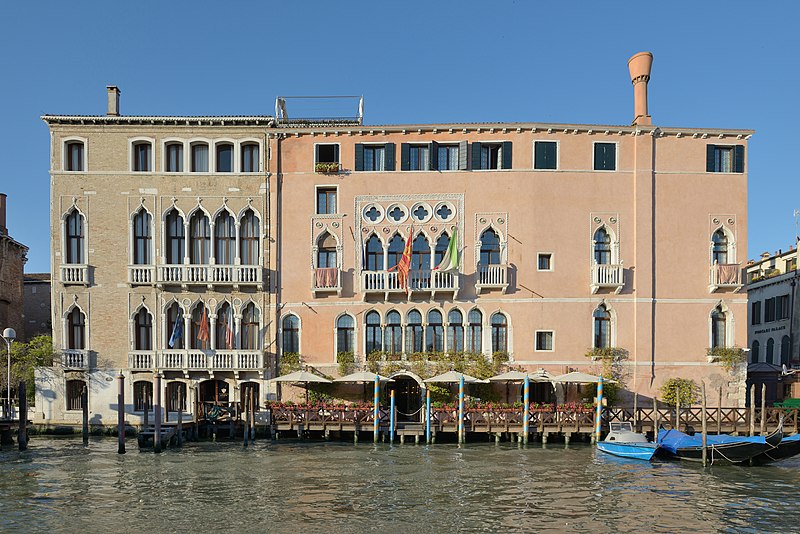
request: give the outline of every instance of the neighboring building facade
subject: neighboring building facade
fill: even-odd
[[[25,322],[24,339],[28,340],[39,335],[51,335],[52,331],[51,314],[51,278],[50,273],[27,273],[24,277],[23,287],[24,291],[24,314]]]
[[[79,390],[88,384],[90,408],[99,422],[112,420],[116,391],[112,378],[122,367],[137,416],[152,391],[153,371],[165,373],[167,404],[183,396],[191,408],[195,401],[235,400],[249,387],[264,401],[273,391],[268,383],[281,353],[298,352],[305,363],[335,375],[337,352],[353,352],[360,363],[371,353],[384,353],[402,361],[424,352],[506,352],[514,365],[560,373],[568,367],[587,368],[589,348],[618,347],[628,351],[626,388],[651,397],[668,377],[691,377],[725,389],[727,405],[744,401],[743,381],[706,359],[707,347],[746,345],[746,296],[741,292],[740,257],[747,249],[747,179],[745,157],[750,130],[667,128],[652,126],[646,102],[651,55],[639,54],[630,61],[635,97],[633,126],[515,123],[362,126],[360,121],[302,123],[268,117],[119,117],[118,90],[110,88],[108,117],[44,116],[52,132],[53,341],[63,349],[62,366],[41,372],[37,389],[55,399],[36,415],[45,420],[79,420]],[[461,259],[456,272],[435,272],[453,235],[457,241]],[[408,292],[398,282],[396,269],[411,234]],[[409,370],[393,376],[418,398],[425,385]],[[176,334],[175,321],[181,317],[184,331]]]
[[[795,333],[800,327],[800,300],[798,296],[797,248],[791,248],[786,252],[780,251],[774,255],[764,253],[759,261],[749,261],[746,268],[746,276],[749,307],[748,323],[749,359],[749,382],[757,385],[763,383],[767,385],[768,400],[779,400],[790,397],[800,397],[800,383],[793,374],[783,374],[783,365],[789,372],[793,368],[800,368],[800,341]]]
[[[28,247],[16,241],[10,236],[6,223],[7,195],[0,192],[0,332],[6,328],[12,328],[17,332],[17,336],[21,338],[24,334],[23,303],[23,279],[24,265],[27,260]]]

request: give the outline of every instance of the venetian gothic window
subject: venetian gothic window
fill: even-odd
[[[365,263],[367,271],[379,271],[383,270],[384,263],[383,260],[383,248],[380,239],[374,234],[369,237],[366,243],[366,259]]]
[[[594,327],[594,348],[604,348],[611,347],[611,315],[606,306],[601,304],[593,313]]]
[[[437,310],[430,310],[428,313],[428,319],[426,329],[426,351],[431,352],[444,352],[444,328],[442,314]]]
[[[260,322],[260,315],[259,310],[254,303],[250,302],[242,309],[241,330],[241,348],[245,350],[257,350],[260,346],[259,340]]]
[[[385,337],[385,351],[390,354],[402,354],[402,334],[401,317],[399,312],[393,310],[388,313],[386,318]]]
[[[166,310],[166,314],[167,328],[166,332],[168,333],[167,346],[173,349],[183,349],[185,345],[184,346],[185,333],[183,333],[183,322],[184,322],[182,310],[177,302],[173,302]]]
[[[337,319],[336,326],[337,335],[336,348],[337,353],[355,353],[354,342],[354,330],[355,322],[352,316],[346,314],[341,316]]]
[[[482,354],[482,315],[480,311],[475,308],[468,313],[467,338],[467,352]]]
[[[729,263],[729,257],[728,252],[729,242],[727,236],[721,227],[712,234],[712,264],[717,264],[721,265]]]
[[[183,263],[185,252],[185,231],[184,220],[180,213],[177,209],[172,208],[168,213],[165,219],[166,231],[165,243],[166,253],[166,262],[170,265],[179,265]]]
[[[282,339],[283,343],[282,347],[283,353],[299,353],[300,349],[299,345],[300,341],[300,322],[298,317],[292,314],[285,316],[282,322]]]
[[[406,339],[406,349],[409,354],[423,351],[423,332],[422,317],[419,311],[413,310],[407,314]]]
[[[481,234],[480,263],[482,265],[498,265],[501,263],[500,256],[500,241],[498,235],[492,228],[486,230]]]
[[[382,342],[382,335],[380,315],[375,311],[371,311],[366,314],[365,320],[366,326],[365,330],[366,334],[366,345],[365,350],[367,355],[368,354],[381,351],[383,347]]]
[[[224,211],[217,216],[215,223],[215,263],[223,265],[230,265],[234,263],[236,246],[236,236],[235,219],[230,213]]]
[[[152,238],[151,225],[152,217],[146,210],[142,208],[135,214],[133,222],[133,263],[136,265],[145,265],[152,264]]]
[[[711,347],[714,348],[727,346],[727,314],[719,305],[711,312]],[[768,343],[767,356],[767,361],[769,362],[772,356],[769,349],[769,345]]]
[[[134,330],[135,334],[134,339],[134,344],[135,350],[142,351],[149,351],[153,349],[152,338],[152,315],[144,307],[136,313],[134,321]]]
[[[607,230],[601,227],[595,233],[593,238],[594,244],[594,261],[598,264],[610,264],[612,259],[611,248],[611,238]]]
[[[209,219],[201,210],[197,210],[191,217],[190,222],[190,264],[203,265],[210,263],[210,247],[211,237]]]
[[[260,256],[260,223],[259,219],[252,210],[248,208],[242,216],[240,223],[240,260],[243,265],[258,265]]]
[[[67,349],[82,350],[86,348],[85,330],[86,328],[85,315],[78,307],[74,307],[69,313],[67,317]]]
[[[448,315],[447,336],[447,347],[449,351],[456,352],[460,352],[464,351],[464,335],[463,316],[460,310],[451,310]]]
[[[228,302],[224,302],[217,310],[216,329],[216,334],[215,338],[217,350],[233,350],[235,347],[233,310]]]
[[[70,264],[85,264],[85,246],[84,219],[81,213],[74,207],[65,220],[65,236],[66,240],[65,247],[65,263]]]
[[[492,352],[508,352],[508,326],[506,316],[500,313],[494,313],[491,318],[492,342]]]

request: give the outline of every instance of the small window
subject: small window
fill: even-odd
[[[337,213],[336,199],[337,195],[337,189],[334,187],[319,187],[317,190],[317,199],[316,214],[333,214]]]
[[[707,145],[707,172],[732,173],[744,173],[744,146],[740,145],[730,146]]]
[[[511,169],[512,142],[499,142],[495,143],[477,142],[471,144],[472,154],[472,170],[488,170]]]
[[[138,172],[150,172],[152,169],[151,161],[152,153],[152,145],[148,142],[141,142],[133,144],[133,171]]]
[[[143,411],[147,409],[149,410],[153,405],[153,386],[152,382],[146,381],[135,381],[133,389],[133,397],[134,411]]]
[[[67,171],[84,171],[84,143],[79,141],[74,141],[70,142],[67,142],[65,146],[65,166]]]
[[[789,294],[776,297],[776,320],[780,320],[789,318]]]
[[[228,143],[221,143],[216,145],[216,172],[233,172],[233,145]]]
[[[183,143],[168,143],[166,146],[166,151],[165,172],[183,172]]]
[[[459,145],[438,145],[437,154],[437,169],[442,171],[445,170],[459,170]]]
[[[536,344],[535,351],[554,351],[554,331],[537,331],[535,335],[536,335]]]
[[[401,147],[403,152],[401,156],[401,169],[413,171],[426,170],[430,170],[430,145],[426,144],[414,145],[404,143]]]
[[[616,170],[616,143],[594,143],[594,170],[609,170],[611,171]]]
[[[539,253],[537,258],[538,262],[537,269],[540,271],[553,271],[552,264],[552,253]]]
[[[260,167],[259,162],[259,145],[255,143],[246,143],[241,146],[241,172],[245,173],[258,172]]]
[[[191,172],[208,172],[209,166],[208,159],[208,145],[204,143],[196,143],[191,145]]]
[[[761,324],[761,301],[756,301],[751,303],[751,324],[756,325]]]
[[[315,163],[339,163],[339,144],[318,144],[316,147]]]
[[[557,169],[557,143],[553,141],[536,141],[534,144],[534,169],[551,170]]]
[[[66,380],[66,409],[69,410],[78,411],[83,409],[83,394],[86,389],[86,383],[82,380]]]

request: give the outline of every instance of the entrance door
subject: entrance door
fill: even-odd
[[[415,422],[421,421],[422,415],[421,416],[422,398],[420,385],[413,378],[406,376],[394,376],[394,382],[387,385],[387,397],[393,389],[394,390],[398,421]]]

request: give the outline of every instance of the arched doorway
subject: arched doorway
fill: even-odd
[[[391,377],[394,381],[387,384],[386,390],[387,398],[386,404],[387,406],[391,391],[395,391],[395,402],[397,413],[397,421],[402,422],[417,421],[421,421],[422,391],[420,384],[416,379],[408,375],[401,374]]]

